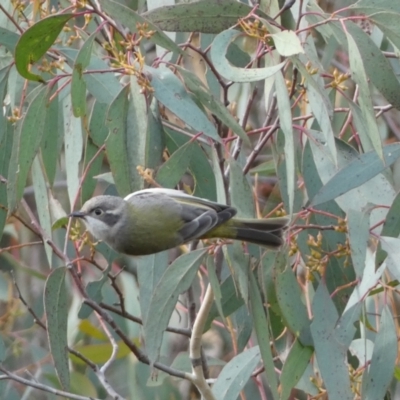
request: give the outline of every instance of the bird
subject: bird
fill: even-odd
[[[284,232],[288,223],[288,218],[284,217],[261,219],[252,219],[236,218],[237,211],[234,207],[193,196],[179,190],[158,188],[151,188],[134,192],[123,198],[116,196],[102,195],[93,197],[84,203],[81,210],[72,212],[69,216],[82,219],[90,233],[98,240],[104,241],[113,249],[119,253],[135,256],[149,255],[176,247],[194,240],[218,238],[244,241],[272,248],[279,248],[284,242]]]

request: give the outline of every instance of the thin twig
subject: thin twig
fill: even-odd
[[[0,381],[10,379],[20,383],[26,386],[35,388],[42,391],[54,394],[55,395],[61,396],[75,400],[99,400],[101,399],[91,397],[83,396],[78,395],[61,390],[56,389],[52,387],[45,385],[35,381],[26,379],[6,370],[0,366],[0,370],[5,374],[0,376]]]

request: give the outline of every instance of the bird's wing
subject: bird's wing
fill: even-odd
[[[236,209],[229,206],[192,196],[180,191],[171,189],[161,189],[156,188],[152,189],[147,189],[135,192],[125,197],[126,201],[133,203],[142,198],[148,204],[154,203],[162,205],[163,210],[171,216],[172,218],[174,214],[181,219],[184,223],[179,232],[183,240],[182,243],[190,241],[201,237],[215,227],[232,218],[236,213]]]

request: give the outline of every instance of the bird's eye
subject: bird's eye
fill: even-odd
[[[93,211],[96,216],[100,216],[103,212],[100,208],[97,208]]]

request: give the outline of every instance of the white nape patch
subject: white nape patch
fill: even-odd
[[[108,225],[104,222],[92,217],[87,215],[84,220],[86,226],[89,231],[96,239],[105,241],[109,236],[110,234],[110,226]]]

